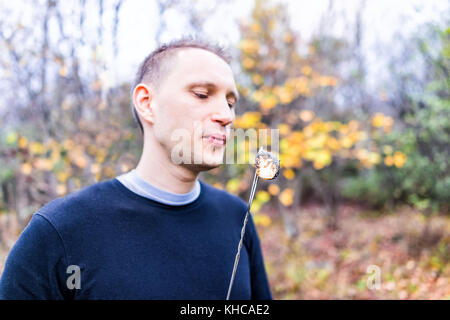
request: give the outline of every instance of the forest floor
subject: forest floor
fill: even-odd
[[[297,236],[290,238],[285,235],[283,222],[278,212],[268,208],[260,212],[271,218],[271,223],[257,224],[267,272],[274,299],[450,299],[450,217],[440,215],[427,217],[408,207],[399,208],[393,213],[363,210],[360,206],[342,205],[338,217],[338,228],[333,231],[328,229],[324,208],[314,204],[305,206],[296,212]]]
[[[254,216],[260,240],[271,289],[274,299],[450,299],[450,217],[440,215],[427,217],[408,207],[399,208],[393,213],[366,210],[356,205],[341,205],[338,215],[338,229],[329,231],[324,208],[316,204],[307,204],[297,211],[295,217],[298,235],[291,238],[287,237],[282,220],[278,211],[267,206]],[[20,232],[11,218],[9,228],[5,228],[6,215],[0,215],[3,242],[0,246],[0,275],[3,270],[7,255]]]

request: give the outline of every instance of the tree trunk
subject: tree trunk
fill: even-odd
[[[297,226],[297,216],[296,212],[297,208],[295,205],[296,199],[294,198],[293,203],[289,207],[285,207],[279,200],[278,202],[279,210],[281,214],[284,226],[285,232],[289,239],[292,239],[298,236],[299,232]],[[286,186],[290,188],[294,188],[294,192],[295,188],[293,181],[288,181]],[[295,198],[295,192],[293,193]]]

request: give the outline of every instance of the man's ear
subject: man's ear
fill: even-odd
[[[133,103],[138,114],[141,120],[151,124],[155,123],[154,122],[154,107],[152,103],[153,99],[153,93],[149,87],[149,86],[143,83],[139,83],[133,90]]]

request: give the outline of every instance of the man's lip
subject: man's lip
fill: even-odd
[[[224,141],[225,144],[226,142],[226,135],[222,134],[210,134],[208,135],[204,135],[203,138],[208,138],[212,137],[218,140],[220,140]]]

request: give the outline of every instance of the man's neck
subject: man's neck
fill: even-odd
[[[187,168],[174,164],[164,151],[159,144],[148,142],[144,144],[143,152],[139,162],[136,168],[136,172],[147,182],[160,189],[170,192],[180,194],[185,194],[192,190],[198,177],[198,173],[193,172]]]

